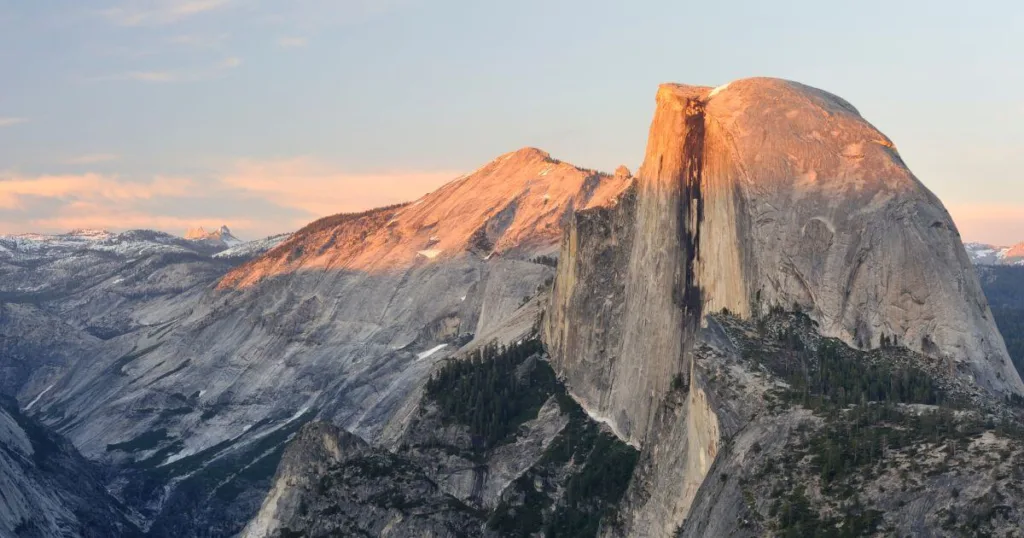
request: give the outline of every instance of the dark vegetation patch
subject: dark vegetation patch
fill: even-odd
[[[888,338],[883,337],[883,348],[871,352],[851,348],[838,339],[817,337],[815,323],[804,314],[775,312],[757,321],[758,338],[743,343],[742,358],[759,363],[790,386],[781,392],[782,400],[818,411],[847,408],[847,406],[872,402],[881,402],[935,405],[951,401],[935,377],[914,364],[915,359],[909,351],[891,344]]]
[[[530,339],[507,347],[487,346],[467,360],[450,361],[431,377],[426,386],[426,396],[439,405],[444,421],[466,425],[473,439],[474,449],[484,451],[510,440],[522,424],[536,417],[543,404],[555,391],[557,380],[551,367],[525,363],[529,360],[535,363],[543,349],[538,339]]]
[[[108,452],[116,450],[129,453],[139,452],[153,449],[160,445],[163,441],[169,440],[168,431],[164,428],[157,429],[145,432],[130,440],[119,443],[108,444],[106,448]]]
[[[548,266],[553,268],[557,267],[558,262],[558,258],[554,256],[548,256],[542,255],[534,257],[530,261],[533,263],[535,263]]]
[[[111,369],[122,376],[128,376],[129,374],[122,369],[126,366],[137,359],[145,356],[159,348],[162,343],[158,343],[141,349],[134,349],[130,352],[119,358],[112,364]]]
[[[569,423],[551,444],[538,464],[513,483],[512,496],[506,495],[488,520],[488,527],[504,536],[529,536],[540,531],[547,537],[595,537],[602,522],[614,526],[617,514],[615,509],[625,492],[639,456],[638,451],[599,427],[563,389],[555,393],[562,411],[569,415]]]
[[[838,340],[819,336],[814,322],[801,313],[787,313],[776,309],[750,326],[727,315],[719,319],[737,335],[744,358],[788,384],[768,395],[779,402],[773,407],[800,406],[813,411],[817,418],[795,429],[780,456],[766,459],[749,475],[741,478],[745,495],[753,494],[750,488],[770,485],[768,519],[774,536],[860,537],[889,532],[883,513],[867,493],[874,480],[891,480],[894,472],[902,473],[905,493],[907,475],[916,483],[931,476],[955,473],[946,460],[967,453],[972,441],[988,431],[1000,438],[1024,442],[1024,431],[1010,409],[995,402],[981,404],[927,358],[900,347],[894,338],[883,336],[881,348],[869,350],[855,349]],[[937,460],[922,457],[936,450],[945,450],[948,459]],[[958,527],[969,535],[977,535],[978,527]],[[899,492],[882,493],[880,498],[898,498]],[[910,471],[896,465],[910,465]]]
[[[443,421],[467,426],[474,441],[475,459],[480,460],[488,450],[512,440],[522,424],[537,417],[539,410],[550,397],[555,397],[562,413],[568,415],[569,421],[535,465],[515,481],[488,518],[487,527],[503,536],[528,536],[540,532],[549,537],[595,537],[601,522],[615,517],[615,507],[624,495],[638,458],[638,452],[595,423],[567,393],[548,363],[543,360],[543,346],[535,336],[508,347],[488,346],[467,359],[452,361],[445,365],[428,381],[425,395],[439,406]],[[460,453],[460,457],[474,456]]]

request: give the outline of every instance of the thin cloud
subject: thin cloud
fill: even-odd
[[[238,57],[228,57],[211,67],[203,70],[189,71],[134,71],[94,77],[90,81],[123,81],[127,80],[151,83],[165,83],[198,81],[213,78],[224,72],[242,66],[243,60]]]
[[[228,40],[228,34],[210,35],[185,34],[172,37],[168,40],[171,44],[183,47],[197,49],[213,49],[221,47]]]
[[[157,176],[144,181],[112,174],[97,173],[35,176],[31,177],[0,173],[0,233],[41,232],[63,232],[76,228],[101,228],[117,230],[132,228],[159,229],[178,233],[188,227],[226,224],[249,237],[255,238],[296,229],[319,217],[413,200],[459,176],[458,171],[352,173],[328,163],[309,158],[267,160],[243,160],[228,166],[223,172],[206,175],[203,179]],[[76,157],[77,162],[103,162],[114,154],[96,154]]]
[[[172,72],[166,71],[137,71],[123,74],[123,79],[135,80],[139,81],[160,83],[165,82],[172,82],[180,80],[180,76]]]
[[[100,12],[106,19],[115,24],[123,26],[160,25],[174,23],[197,15],[226,7],[230,4],[231,0],[137,0],[132,3],[111,7]]]
[[[458,176],[460,172],[448,171],[414,172],[390,172],[363,174],[348,173],[308,157],[276,160],[248,160],[237,163],[235,168],[221,177],[221,182],[226,186],[275,203],[282,206],[301,210],[313,217],[325,216],[341,212],[358,210],[416,199]]]
[[[130,71],[128,72],[97,76],[85,79],[92,82],[121,81],[135,81],[153,83],[164,83],[175,82],[181,80],[179,73],[168,71]]]
[[[14,117],[0,117],[0,127],[7,127],[16,125],[28,122],[28,118]]]
[[[115,161],[120,159],[120,155],[109,153],[96,153],[94,154],[86,154],[73,157],[66,160],[65,163],[75,165],[95,164]]]
[[[147,183],[131,182],[115,177],[97,174],[84,174],[80,175],[50,175],[31,177],[13,177],[0,180],[0,209],[24,209],[32,198],[47,198],[63,200],[67,203],[105,201],[115,203],[172,196],[184,196],[194,190],[194,183],[188,178],[158,177]]]
[[[277,39],[277,44],[282,48],[299,48],[304,47],[308,45],[308,39],[303,37],[293,37],[285,36]]]

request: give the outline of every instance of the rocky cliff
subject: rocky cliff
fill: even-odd
[[[997,398],[1022,394],[1024,385],[1013,367],[955,227],[944,207],[904,165],[892,142],[862,118],[853,106],[834,95],[789,81],[748,78],[715,89],[669,84],[659,88],[645,159],[635,186],[612,203],[577,213],[568,226],[544,331],[555,368],[590,415],[606,420],[622,438],[643,449],[640,468],[627,495],[627,523],[610,534],[668,536],[686,517],[723,445],[742,422],[727,400],[711,398],[694,362],[694,345],[704,337],[706,315],[724,310],[749,320],[780,310],[806,312],[820,334],[866,350],[895,344],[942,366]]]
[[[594,536],[602,518],[614,519],[615,505],[622,497],[636,461],[636,452],[586,415],[566,393],[539,352],[541,342],[529,337],[505,347],[492,344],[445,363],[431,376],[401,435],[389,446],[372,446],[348,433],[320,422],[307,425],[287,448],[271,489],[257,517],[247,526],[245,537],[362,535],[393,536]]]

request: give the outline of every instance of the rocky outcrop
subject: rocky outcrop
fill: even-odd
[[[207,231],[201,226],[197,228],[191,228],[186,231],[184,238],[188,240],[195,241],[204,242],[215,245],[221,245],[225,247],[233,247],[245,243],[235,237],[226,225],[222,225],[219,229],[212,231]]]
[[[412,464],[395,455],[373,448],[357,437],[325,423],[312,423],[305,427],[285,452],[273,486],[256,518],[247,526],[241,536],[249,538],[304,536],[410,536],[437,537],[480,536],[482,523],[476,513],[444,493]]]
[[[394,446],[371,446],[336,428],[318,423],[310,424],[290,443],[278,469],[273,488],[245,535],[251,538],[300,534],[311,537],[330,536],[332,532],[378,536],[467,536],[596,535],[601,517],[611,514],[624,493],[638,453],[588,417],[565,392],[538,351],[540,343],[529,337],[502,350],[494,347],[446,363],[431,378]]]
[[[634,187],[611,203],[576,214],[568,227],[544,332],[556,369],[588,413],[607,421],[622,438],[644,449],[635,483],[640,489],[627,495],[627,533],[666,537],[685,518],[723,443],[732,415],[725,405],[715,405],[694,370],[693,349],[707,314],[726,310],[748,320],[778,309],[805,311],[823,335],[836,338],[856,348],[871,349],[896,342],[999,397],[1024,393],[952,220],[940,202],[909,172],[891,143],[842,98],[796,83],[773,79],[748,79],[713,88],[667,84],[659,88],[646,156]],[[672,400],[673,387],[686,387],[685,396]]]

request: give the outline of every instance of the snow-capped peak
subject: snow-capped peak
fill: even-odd
[[[1007,247],[980,243],[965,243],[965,248],[972,262],[977,265],[1024,265],[1024,243],[1019,243],[1016,245]]]

